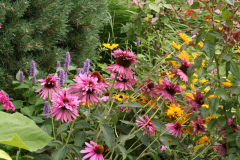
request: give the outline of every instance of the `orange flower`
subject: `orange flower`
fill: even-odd
[[[194,15],[191,13],[194,12],[193,10],[189,9],[185,12],[189,15],[187,16],[191,16],[193,18],[197,17],[196,16],[196,14]]]

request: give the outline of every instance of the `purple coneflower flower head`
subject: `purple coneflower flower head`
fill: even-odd
[[[228,117],[227,120],[228,118],[228,124],[235,132],[239,130],[240,130],[237,126],[237,125],[233,123],[231,118]]]
[[[151,79],[147,79],[147,84],[142,84],[141,87],[141,91],[145,93],[143,94],[152,98],[152,99],[156,97],[157,95],[156,91],[155,86],[158,86],[152,82]]]
[[[9,97],[7,97],[4,93],[2,89],[0,92],[0,102],[4,103],[3,104],[3,107],[7,110],[10,108],[13,112],[15,109],[15,108],[12,102],[10,100],[9,102]]]
[[[203,124],[204,124],[202,119],[203,118],[199,116],[195,119],[197,120],[191,121],[191,122],[194,128],[193,127],[194,130],[192,135],[196,135],[201,132],[206,132],[205,128]]]
[[[64,85],[65,77],[65,71],[63,69],[58,72],[60,72],[59,77],[59,85],[62,86]]]
[[[19,76],[19,80],[22,84],[24,82],[24,78],[23,73],[21,70]]]
[[[41,88],[35,91],[36,92],[41,92],[38,94],[40,94],[42,98],[43,96],[44,101],[48,96],[50,100],[51,98],[52,100],[52,94],[58,92],[58,89],[60,89],[60,86],[58,85],[57,74],[53,75],[55,76],[50,76],[51,74],[48,75],[46,79],[41,79],[37,81],[43,82],[41,83],[42,87]]]
[[[57,64],[56,69],[59,67],[61,67],[61,65],[60,61],[57,61]],[[58,78],[60,75],[60,71],[58,71],[57,74]]]
[[[100,99],[104,102],[106,102],[108,100],[109,96],[109,92],[105,92],[103,97]]]
[[[85,141],[85,145],[89,148],[85,148],[85,150],[81,150],[80,153],[89,153],[83,157],[82,160],[84,160],[88,158],[90,159],[88,160],[104,160],[102,153],[104,152],[104,147],[102,145],[98,145],[92,141],[90,141],[90,144],[86,142]]]
[[[136,82],[136,79],[134,75],[133,78],[134,79],[122,78],[124,77],[120,74],[119,73],[116,79],[116,82],[114,84],[114,89],[118,89],[118,88],[122,90],[120,91],[126,90],[130,90],[134,91],[134,90],[131,85],[132,84],[133,86]],[[111,78],[108,78],[112,80],[114,79],[116,74],[115,73],[111,73]]]
[[[67,71],[69,69],[69,65],[71,61],[70,54],[71,53],[67,52],[66,53],[65,63],[64,66],[66,69]]]
[[[222,144],[217,143],[215,146],[211,146],[211,148],[213,148],[217,149],[217,151],[220,157],[224,157],[227,151],[226,142],[224,141],[222,141]]]
[[[81,73],[81,68],[78,68],[77,73],[78,77]]]
[[[36,71],[35,62],[33,59],[31,62],[30,75],[30,76],[34,77],[32,76],[35,76]]]
[[[138,37],[136,41],[137,47],[139,47],[140,43],[140,39]]]
[[[82,74],[86,73],[87,74],[88,74],[90,67],[90,59],[86,59],[85,63],[84,61],[83,71],[82,69]]]
[[[184,128],[181,124],[177,122],[178,123],[169,123],[165,125],[168,126],[166,129],[169,130],[172,135],[177,135],[175,136],[181,138],[182,130]]]
[[[158,85],[156,93],[158,94],[162,94],[160,95],[164,98],[162,99],[168,99],[173,103],[175,103],[175,105],[178,105],[176,100],[174,96],[177,93],[181,93],[183,89],[180,89],[178,85],[174,84],[170,84],[169,80],[165,77],[162,82],[162,85]]]
[[[48,114],[43,116],[45,118],[43,119],[48,119],[49,118],[49,114],[50,110],[48,101],[45,101],[44,103],[44,107],[43,112],[44,114]]]
[[[185,58],[181,60],[184,62],[181,62],[181,65],[179,69],[173,69],[175,75],[179,75],[180,76],[180,80],[181,78],[186,84],[188,82],[187,71],[190,66],[191,68],[191,62],[190,64],[186,58]]]
[[[106,82],[106,81],[101,75],[98,71],[93,71],[95,72],[92,72],[88,75],[90,76],[99,79],[97,81],[100,86],[101,86],[102,90],[107,91],[107,88],[110,87],[110,84]]]
[[[140,121],[138,120],[136,120],[137,123],[135,124],[139,127],[144,126],[144,129],[146,129],[143,133],[143,135],[147,134],[147,131],[149,131],[151,135],[155,135],[155,132],[156,128],[155,128],[152,120],[149,121],[149,117],[147,115],[143,115],[145,116],[145,119],[139,116]],[[148,125],[145,125],[146,124]]]
[[[53,118],[54,117],[55,117],[55,121],[58,121],[61,117],[62,124],[65,120],[65,122],[69,121],[72,122],[72,116],[75,120],[77,116],[81,116],[78,114],[78,110],[77,106],[79,106],[80,101],[78,101],[78,98],[74,96],[69,93],[68,92],[69,89],[68,88],[64,88],[64,89],[60,91],[55,94],[52,100],[53,104],[51,110],[50,110]]]
[[[101,99],[97,97],[97,95],[102,94],[101,85],[100,85],[97,83],[98,79],[87,75],[85,72],[84,74],[80,74],[80,75],[75,77],[74,81],[78,83],[69,86],[73,89],[68,90],[72,93],[76,93],[75,95],[81,100],[81,104],[82,103],[86,102],[86,106],[93,104],[93,105],[101,102]]]
[[[135,58],[138,58],[134,54],[133,52],[129,52],[127,47],[126,51],[123,51],[120,49],[115,50],[113,53],[111,53],[116,59],[116,64],[111,65],[106,67],[106,71],[117,72],[125,78],[129,79],[133,79],[134,72],[130,69],[131,64],[134,64],[140,62]]]
[[[227,135],[226,131],[226,127],[222,127],[219,125],[218,124],[216,128],[219,129],[218,132],[218,133],[221,137],[225,137]]]
[[[198,92],[198,89],[196,89],[196,94],[194,93],[192,93],[194,98],[192,98],[188,96],[186,97],[190,100],[187,100],[187,101],[190,105],[192,107],[195,109],[197,109],[201,108],[204,103],[204,99],[203,101],[204,96],[200,93],[202,92]]]

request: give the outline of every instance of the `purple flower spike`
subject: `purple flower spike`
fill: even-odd
[[[48,101],[45,101],[44,106],[43,113],[45,114],[49,114],[50,110],[49,106]],[[48,119],[50,117],[47,115],[42,116],[45,118],[43,119]]]
[[[36,82],[36,76],[34,76],[33,80],[33,84],[37,83]]]
[[[139,47],[140,43],[140,39],[138,37],[137,39],[137,47]]]
[[[20,71],[19,80],[22,84],[24,80],[24,78],[23,73],[24,72]]]
[[[35,76],[36,71],[35,62],[33,59],[31,62],[30,75],[30,76],[34,77],[32,76]]]
[[[86,59],[85,63],[84,61],[84,66],[82,72],[82,74],[87,73],[87,75],[90,68],[90,59]]]
[[[69,65],[71,61],[70,57],[70,53],[68,52],[66,52],[65,65],[64,66],[66,69],[67,71],[69,69]]]
[[[57,64],[56,69],[59,67],[61,67],[61,65],[60,61],[57,61]],[[57,74],[58,78],[60,75],[60,71],[58,71]]]
[[[78,68],[77,75],[79,76],[81,73],[81,68]]]
[[[62,86],[64,85],[65,75],[65,71],[63,70],[58,71],[60,72],[59,79],[59,85]]]

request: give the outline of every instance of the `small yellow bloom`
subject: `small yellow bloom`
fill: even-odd
[[[189,37],[185,34],[181,33],[179,33],[180,38],[187,43],[189,43],[189,42],[193,40],[191,38],[187,38]]]
[[[195,53],[192,54],[193,58],[196,59],[198,55],[199,54],[195,52]]]
[[[180,85],[179,87],[182,89],[186,90],[186,85]]]
[[[193,77],[194,77],[192,81],[193,82],[197,82],[198,81],[198,77],[197,79],[198,75],[195,73],[194,72]]]
[[[227,78],[226,80],[228,82],[220,82],[225,86],[232,86],[231,80],[230,82]]]
[[[205,144],[207,141],[210,145],[210,139],[205,135],[199,139],[199,143],[201,144]]]
[[[203,104],[202,107],[206,107],[208,110],[209,106],[208,104],[207,104]]]
[[[103,43],[103,46],[109,49],[113,50],[113,49],[118,47],[120,45],[118,44],[114,44],[110,45],[109,43]]]
[[[170,70],[167,74],[170,78],[174,78],[174,73],[173,75],[171,71]]]
[[[194,84],[190,84],[191,90],[196,90]]]
[[[201,79],[203,80],[200,80],[201,84],[204,84],[208,82],[210,80],[205,79]]]
[[[197,44],[202,47],[203,47],[204,43],[201,41]]]
[[[173,41],[171,44],[173,47],[180,51],[181,47],[182,46],[178,45]]]
[[[202,69],[205,65],[205,61],[206,60],[202,59],[202,63],[201,67]]]
[[[189,97],[193,99],[194,99],[194,97],[192,93],[185,93],[184,98],[185,100],[188,96]]]
[[[158,79],[160,80],[158,81],[161,86],[162,84],[162,79]]]
[[[148,21],[149,19],[149,17],[145,17],[145,20]]]
[[[190,58],[189,54],[188,54],[183,50],[182,49],[181,54],[178,55],[178,58],[182,59],[186,58],[188,61]]]
[[[166,116],[170,117],[171,118],[176,118],[182,115],[184,111],[183,112],[183,108],[182,110],[179,104],[177,106],[173,103],[171,103],[168,107],[168,109],[165,115]]]
[[[115,95],[117,96],[115,98],[120,102],[127,98],[128,98],[128,96],[124,94],[120,93],[122,94]]]

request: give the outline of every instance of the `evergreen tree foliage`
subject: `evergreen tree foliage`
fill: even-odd
[[[39,77],[55,71],[57,60],[62,62],[62,67],[64,62],[65,53],[69,51],[72,58],[72,62],[76,64],[77,67],[81,67],[86,58],[93,60],[96,58],[96,48],[98,45],[99,37],[98,35],[101,29],[108,20],[107,9],[107,0],[0,0],[0,21],[1,25],[0,32],[0,82],[1,80],[0,88],[9,84],[19,69],[23,71],[25,75],[29,76],[30,60],[35,60],[37,69],[40,71]]]

